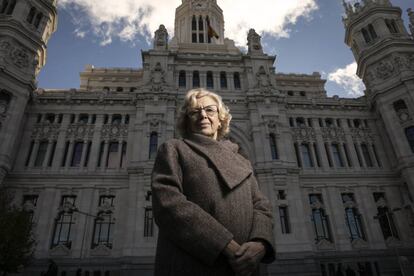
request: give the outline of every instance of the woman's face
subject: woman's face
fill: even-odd
[[[197,99],[197,105],[189,110],[188,114],[190,122],[190,130],[194,133],[200,134],[211,137],[216,140],[217,138],[218,129],[222,126],[218,117],[218,105],[216,101],[212,98],[208,96],[205,96]]]

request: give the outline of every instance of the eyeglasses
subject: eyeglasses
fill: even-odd
[[[188,111],[188,114],[190,117],[197,118],[202,111],[203,111],[203,109],[208,117],[213,117],[218,111],[218,107],[215,105],[210,105],[208,106],[197,108],[192,109]]]

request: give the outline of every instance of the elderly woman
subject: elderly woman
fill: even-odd
[[[272,215],[270,203],[259,190],[250,162],[238,153],[238,145],[222,138],[228,133],[231,116],[228,109],[223,103],[221,97],[204,89],[195,89],[188,92],[178,119],[178,129],[184,139],[172,139],[160,146],[155,163],[152,176],[152,188],[154,217],[159,229],[155,266],[155,276],[179,275],[184,276],[209,276],[254,275],[260,262],[269,263],[275,259],[272,229]]]

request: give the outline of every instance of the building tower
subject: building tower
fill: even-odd
[[[414,62],[414,44],[413,37],[407,32],[402,19],[402,10],[398,7],[394,7],[389,0],[365,0],[352,5],[344,2],[346,16],[343,20],[346,29],[345,42],[351,49],[358,65],[357,74],[366,85],[365,95],[374,113],[378,118],[377,123],[383,132],[383,136],[389,139],[395,159],[394,165],[403,177],[402,189],[408,189],[412,196],[414,196]]]
[[[57,27],[57,21],[56,0],[34,0],[30,1],[20,0],[1,0],[0,3],[0,186],[5,176],[10,170],[12,166],[15,153],[19,140],[20,132],[23,126],[25,110],[28,102],[33,92],[36,88],[36,77],[46,62],[46,45],[50,37]]]

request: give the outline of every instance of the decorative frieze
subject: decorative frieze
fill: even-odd
[[[354,139],[363,140],[361,141],[366,141],[366,140],[370,141],[374,140],[373,134],[372,133],[370,129],[366,128],[352,128],[351,131],[351,135]]]
[[[42,124],[36,124],[34,127],[32,134],[32,139],[41,140],[57,140],[59,134],[60,124],[40,123]]]
[[[307,142],[316,140],[316,136],[315,131],[313,128],[309,127],[293,127],[292,129],[291,127],[293,139],[297,141],[307,141]]]
[[[323,127],[322,129],[321,127],[322,137],[325,141],[345,141],[345,133],[343,129],[338,127]]]
[[[122,124],[113,125],[107,124],[102,127],[101,133],[101,137],[106,140],[114,140],[127,139],[128,135],[128,125]]]
[[[90,140],[93,138],[94,130],[94,125],[78,124],[73,124],[68,127],[68,128],[66,132],[67,138],[77,140]]]

